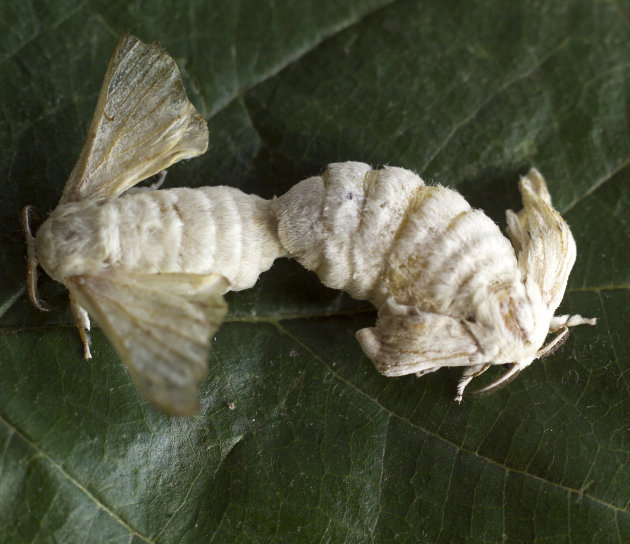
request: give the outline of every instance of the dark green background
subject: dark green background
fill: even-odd
[[[192,543],[537,542],[630,542],[630,311],[629,183],[630,7],[624,1],[444,1],[325,0],[148,2],[144,1],[7,1],[0,8],[0,542]],[[554,201],[572,227],[579,254],[561,311],[599,317],[598,327],[579,327],[559,353],[527,369],[513,384],[488,398],[456,404],[452,400],[459,372],[444,370],[423,378],[382,378],[357,346],[353,331],[374,322],[375,314],[367,305],[320,286],[317,278],[294,263],[279,260],[252,290],[228,295],[230,314],[213,343],[209,376],[202,384],[202,413],[190,420],[168,419],[141,400],[114,352],[98,330],[93,333],[95,359],[84,362],[63,287],[42,279],[41,294],[56,310],[43,315],[30,307],[23,292],[24,254],[16,219],[19,209],[30,202],[46,212],[54,207],[82,145],[108,59],[125,30],[147,41],[158,39],[180,65],[189,96],[210,122],[211,146],[205,156],[171,168],[166,186],[230,184],[266,197],[280,194],[304,177],[321,172],[327,163],[346,159],[403,166],[458,190],[504,226],[504,209],[520,209],[517,179],[533,164],[547,177]]]

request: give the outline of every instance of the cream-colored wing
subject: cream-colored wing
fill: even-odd
[[[380,308],[376,327],[360,329],[357,333],[357,338],[363,351],[373,362],[378,371],[385,376],[400,376],[414,373],[419,376],[447,366],[463,366],[478,365],[484,362],[484,356],[472,335],[460,321],[449,316],[435,313],[421,311],[414,307],[401,305],[390,299]]]
[[[127,33],[121,39],[110,61],[100,92],[95,111],[82,152],[64,188],[61,204],[86,198],[113,197],[182,159],[205,153],[208,143],[208,130],[205,120],[188,100],[176,63],[157,43],[145,44]]]
[[[194,414],[199,406],[197,399],[198,384],[206,376],[210,342],[228,310],[222,296],[228,288],[228,282],[219,275],[165,274],[158,275],[113,273],[105,276],[76,276],[69,278],[67,285],[76,302],[88,312],[100,326],[127,367],[133,381],[144,397],[169,415],[186,416]]]
[[[519,267],[526,278],[532,278],[539,288],[545,305],[553,312],[559,305],[564,295],[569,275],[576,259],[576,245],[568,225],[557,211],[553,208],[544,177],[533,167],[520,181],[519,187],[522,197],[524,208],[516,214],[509,209],[506,213],[508,226],[506,231],[516,252]]]

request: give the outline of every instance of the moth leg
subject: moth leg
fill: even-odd
[[[550,324],[549,331],[553,332],[557,331],[566,327],[571,327],[585,324],[592,325],[596,325],[598,319],[594,318],[586,318],[578,314],[573,315],[566,315],[556,316],[552,317]]]
[[[454,400],[459,403],[461,403],[464,391],[466,387],[472,380],[474,378],[480,375],[488,369],[492,365],[489,363],[481,363],[483,364],[472,365],[466,368],[463,373],[458,383],[457,392],[456,396]]]
[[[86,360],[92,358],[90,350],[91,339],[86,331],[90,331],[90,320],[87,312],[83,307],[78,304],[72,295],[70,295],[70,304],[75,323],[78,329],[81,340],[83,344],[84,352],[84,357]]]
[[[167,175],[167,170],[162,170],[155,175],[157,178],[155,182],[147,186],[133,187],[127,190],[126,194],[132,194],[150,191],[154,191],[159,189],[163,184]]]
[[[167,170],[164,169],[164,170],[159,171],[157,175],[157,180],[149,186],[148,185],[147,190],[158,190],[163,184],[167,175]]]

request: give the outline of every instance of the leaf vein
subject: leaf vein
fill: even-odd
[[[129,534],[148,544],[155,544],[152,540],[135,530],[122,518],[108,507],[74,477],[65,470],[63,466],[51,457],[1,415],[0,416],[0,423],[4,425],[14,436],[18,437],[34,451],[37,457],[40,457],[49,463],[66,480],[96,505],[100,509],[108,515],[117,523],[123,527]]]

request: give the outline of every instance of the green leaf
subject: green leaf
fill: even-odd
[[[0,227],[0,541],[13,543],[384,542],[484,542],[630,542],[630,340],[630,222],[630,141],[628,126],[630,75],[630,9],[622,2],[566,0],[560,2],[329,0],[149,3],[64,0],[52,3],[7,1],[0,6],[0,187]],[[599,317],[597,327],[579,327],[561,351],[527,369],[515,382],[489,398],[452,402],[459,371],[442,370],[426,377],[386,378],[378,374],[355,342],[354,331],[375,322],[372,308],[321,286],[315,276],[282,259],[251,290],[229,295],[230,312],[213,345],[210,375],[202,384],[202,411],[195,419],[169,419],[141,400],[109,343],[97,329],[93,334],[93,361],[84,362],[63,287],[42,279],[41,295],[56,308],[45,315],[30,307],[23,290],[24,250],[16,220],[20,207],[32,203],[44,211],[53,209],[81,147],[109,56],[125,30],[148,42],[157,38],[179,63],[190,98],[210,121],[211,149],[202,157],[171,168],[168,187],[227,184],[270,198],[335,161],[354,160],[403,166],[460,191],[504,226],[504,209],[520,209],[517,178],[533,164],[547,177],[554,202],[571,225],[579,255],[561,311]]]

